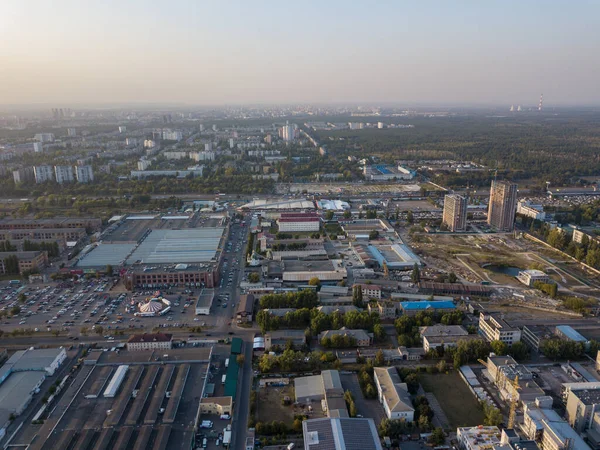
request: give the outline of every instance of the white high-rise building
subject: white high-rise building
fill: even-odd
[[[55,178],[57,183],[62,184],[66,182],[73,182],[74,180],[73,174],[73,170],[71,166],[54,166]]]
[[[175,131],[167,129],[163,130],[162,137],[165,140],[180,141],[183,139],[183,135],[181,131]]]
[[[42,153],[43,151],[43,143],[41,142],[36,142],[33,144],[34,150],[34,152],[38,153]]]
[[[233,149],[235,146],[235,142],[233,138],[230,138],[229,141],[229,145],[230,149]]]
[[[155,141],[150,139],[146,139],[145,141],[144,139],[144,147],[147,148],[153,148],[156,146],[156,142]]]
[[[286,125],[282,127],[281,131],[281,135],[282,139],[286,142],[290,142],[294,140],[295,138],[295,127],[293,124],[291,125],[286,120]]]
[[[37,184],[53,180],[54,178],[54,172],[52,166],[34,166],[34,172],[35,180]]]
[[[44,142],[53,142],[55,138],[54,134],[52,133],[37,133],[34,138],[38,141],[43,143]]]
[[[119,126],[118,129],[119,133],[125,133],[127,130],[126,126]]]
[[[212,129],[213,131],[217,131],[218,127],[217,129],[217,125],[212,125]]]
[[[76,166],[75,169],[76,178],[79,183],[88,183],[93,182],[94,178],[92,166],[88,165],[83,166]]]
[[[140,141],[136,138],[126,138],[125,142],[126,144],[126,146],[137,146],[139,142]]]
[[[385,125],[384,124],[383,122],[378,122],[377,127],[379,129],[383,129]]]
[[[77,132],[76,128],[69,128],[68,127],[67,132],[68,137],[75,137],[77,136]]]
[[[205,143],[205,151],[207,152],[211,152],[213,148],[213,146],[212,142],[207,142],[209,143]]]

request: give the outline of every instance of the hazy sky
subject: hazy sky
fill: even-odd
[[[183,102],[190,104],[320,102],[383,102],[487,104],[535,104],[543,91],[546,105],[573,104],[600,104],[600,1],[425,0],[364,2],[353,1],[165,0],[0,0],[0,104],[55,103],[60,106],[74,103]]]

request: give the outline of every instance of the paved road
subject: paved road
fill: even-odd
[[[230,448],[234,450],[245,450],[245,444],[247,432],[247,426],[249,414],[249,399],[252,386],[252,380],[253,376],[252,367],[252,340],[250,335],[247,335],[244,345],[245,349],[245,362],[240,375],[237,395],[232,428],[233,432],[232,443]]]

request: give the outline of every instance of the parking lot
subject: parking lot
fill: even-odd
[[[239,283],[244,275],[240,274],[247,237],[247,227],[239,221],[232,225],[229,238],[225,246],[219,284],[215,290],[215,297],[210,316],[195,316],[195,300],[201,289],[170,288],[163,293],[174,299],[171,310],[163,316],[147,317],[134,317],[136,303],[154,294],[154,290],[124,292],[117,277],[83,278],[73,281],[53,282],[23,286],[17,281],[0,283],[0,307],[2,330],[8,332],[19,330],[29,333],[58,332],[77,340],[81,333],[97,334],[111,341],[122,331],[132,332],[164,327],[169,328],[201,327],[208,331],[212,328],[223,329],[231,324],[235,309]]]
[[[353,373],[349,374],[340,374],[340,377],[344,390],[349,390],[352,394],[354,398],[358,413],[360,416],[374,419],[375,423],[379,424],[381,420],[385,418],[385,412],[380,402],[376,399],[367,399],[364,397],[360,388],[359,382],[356,374]]]

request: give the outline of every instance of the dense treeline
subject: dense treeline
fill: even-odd
[[[596,269],[600,269],[600,243],[598,239],[591,239],[585,234],[580,243],[573,241],[571,234],[560,228],[551,229],[549,224],[535,221],[530,224],[530,232],[537,237],[543,240],[553,247],[568,254],[580,261]]]
[[[327,141],[332,154],[351,154],[358,157],[369,155],[379,156],[384,163],[400,160],[445,159],[465,160],[483,164],[492,169],[498,168],[504,176],[513,180],[537,178],[541,184],[550,180],[553,185],[563,185],[584,176],[596,175],[600,169],[600,154],[596,138],[600,131],[600,123],[594,113],[564,113],[554,116],[525,114],[497,116],[458,116],[435,118],[412,117],[401,120],[416,126],[410,129],[378,129],[348,130],[329,132],[319,131],[316,136],[323,142]],[[435,179],[450,186],[488,186],[493,176],[488,172],[473,172],[465,174],[443,174]]]
[[[326,330],[338,330],[344,327],[351,329],[362,329],[373,332],[376,340],[380,340],[385,338],[385,329],[381,326],[379,316],[376,312],[370,313],[367,311],[350,311],[344,314],[340,312],[335,312],[331,314],[326,314],[316,309],[302,308],[295,311],[288,312],[283,316],[276,316],[272,315],[266,310],[259,311],[256,316],[256,320],[263,333],[280,329],[306,329],[310,330],[310,334],[314,336]]]
[[[23,242],[23,251],[46,251],[49,257],[54,257],[59,256],[60,252],[59,247],[57,242],[42,242],[38,243],[29,241],[28,239]]]
[[[282,294],[271,294],[262,296],[259,302],[261,309],[270,308],[268,309],[281,308],[315,308],[318,304],[318,297],[316,292],[307,289],[299,292],[293,292]]]

